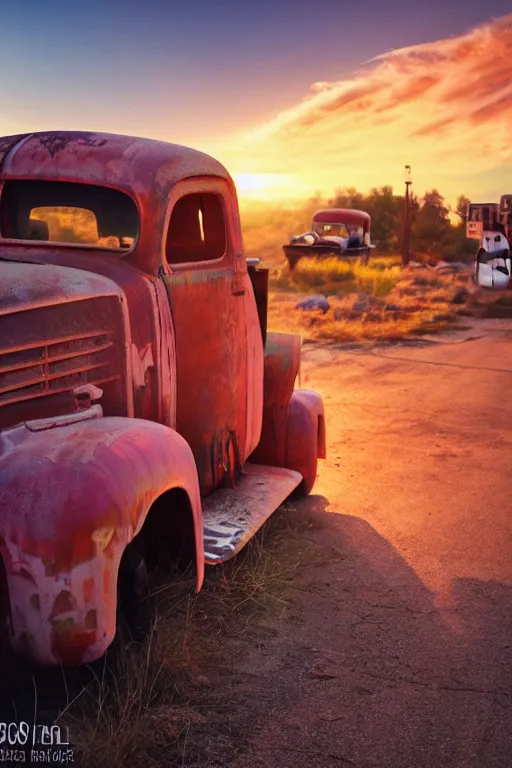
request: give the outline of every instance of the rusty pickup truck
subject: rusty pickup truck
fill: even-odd
[[[4,637],[14,650],[43,665],[81,665],[102,657],[116,636],[121,592],[137,594],[138,576],[159,564],[162,554],[188,554],[195,567],[197,591],[201,588],[205,567],[232,559],[291,492],[310,493],[317,476],[317,459],[326,456],[323,400],[315,391],[297,388],[301,340],[295,335],[267,331],[268,272],[245,258],[235,185],[224,166],[206,154],[174,144],[125,136],[82,132],[44,132],[0,138],[0,613]]]

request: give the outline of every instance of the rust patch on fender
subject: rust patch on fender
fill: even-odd
[[[33,594],[30,599],[30,603],[33,608],[39,611],[40,611],[40,599],[38,594]]]
[[[60,615],[72,612],[77,609],[77,602],[75,597],[69,592],[63,589],[55,599],[50,616],[50,620],[53,620]]]
[[[89,603],[93,600],[94,594],[94,579],[91,577],[85,580],[83,584],[83,595],[85,603]]]
[[[89,647],[95,643],[96,639],[96,629],[80,629],[75,626],[72,619],[67,619],[63,621],[54,621],[52,626],[51,645],[52,653],[55,659],[60,663],[67,666],[77,665],[82,663],[86,652]]]
[[[86,630],[97,630],[97,610],[92,609],[87,612],[85,617],[84,624]]]
[[[36,582],[34,578],[30,572],[26,569],[25,568],[21,568],[20,570],[16,572],[16,575],[36,586]]]

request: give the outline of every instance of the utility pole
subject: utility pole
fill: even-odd
[[[403,222],[402,245],[402,266],[406,267],[409,262],[410,230],[410,185],[412,184],[411,173],[411,167],[407,164],[405,167],[405,190],[404,207]]]

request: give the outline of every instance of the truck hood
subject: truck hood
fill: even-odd
[[[122,296],[123,292],[112,280],[96,274],[69,267],[28,263],[15,261],[7,261],[2,258],[0,262],[0,316],[37,308],[87,299],[100,296]]]

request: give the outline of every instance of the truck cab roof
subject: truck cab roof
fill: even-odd
[[[229,180],[230,176],[222,164],[206,154],[184,146],[156,140],[104,133],[69,131],[59,131],[15,135],[0,138],[0,181],[12,179],[40,179],[84,183],[112,187],[126,192],[137,201],[141,201],[146,195],[156,194],[160,195],[177,181],[192,176],[214,176]]]
[[[186,260],[188,251],[194,250],[193,261],[218,257],[226,237],[242,240],[237,226],[238,206],[235,186],[228,172],[222,164],[205,153],[180,145],[149,139],[94,132],[59,131],[24,134],[0,138],[0,248],[35,248],[39,254],[49,245],[62,249],[92,247],[103,250],[124,251],[128,261],[148,274],[156,274],[162,262],[161,251],[180,250],[173,263]],[[67,234],[56,236],[46,226],[58,212],[60,231],[71,232],[66,222],[74,211],[79,220],[74,220],[71,240]],[[200,251],[194,241],[198,215],[205,217],[204,227],[208,230]],[[83,217],[81,211],[89,216],[89,225]],[[168,223],[172,208],[174,222]]]

